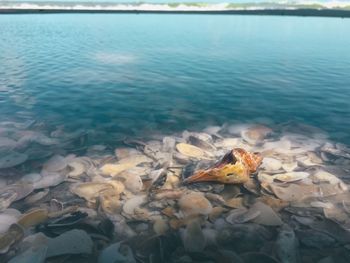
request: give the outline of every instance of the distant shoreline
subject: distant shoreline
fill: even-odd
[[[227,15],[261,15],[284,16],[294,16],[317,17],[329,17],[350,18],[350,10],[322,9],[276,9],[246,10],[200,10],[196,11],[192,10],[185,11],[179,10],[100,10],[78,9],[10,9],[0,9],[0,14],[46,14],[69,13],[104,13],[137,14],[200,14]]]

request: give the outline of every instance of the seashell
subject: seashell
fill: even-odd
[[[297,167],[298,169],[298,165],[297,162],[291,162],[287,163],[286,162],[282,163],[282,167],[286,172],[290,172],[294,171]]]
[[[11,190],[9,190],[5,188],[5,189],[0,192],[0,211],[1,211],[7,208],[15,201],[17,197],[17,193],[15,191]]]
[[[206,152],[200,148],[197,147],[189,144],[184,143],[180,143],[176,145],[176,149],[179,150],[177,151],[183,155],[194,158],[203,159],[207,159],[208,157]]]
[[[80,177],[85,171],[86,170],[84,164],[78,161],[73,161],[69,163],[68,162],[68,167],[72,169],[67,175],[67,176],[72,177]]]
[[[255,172],[259,165],[261,164],[262,158],[259,154],[250,153],[240,148],[235,148],[224,156],[221,161],[209,168],[205,170],[199,170],[193,175],[185,179],[185,183],[201,182],[206,181],[215,181],[223,183],[232,184],[244,183],[249,180],[249,175],[251,172]]]
[[[306,172],[288,172],[290,173],[279,174],[275,175],[274,178],[275,179],[282,182],[286,182],[289,183],[298,181],[308,178],[310,174]]]
[[[51,257],[70,254],[91,254],[93,249],[93,242],[89,235],[83,230],[75,229],[68,231],[55,238],[49,239],[48,243],[48,247],[46,256]]]
[[[12,224],[9,228],[4,234],[0,235],[0,254],[4,254],[5,253],[9,250],[11,246],[23,238],[24,234],[24,230],[23,229],[20,225],[16,224]]]
[[[205,133],[210,134],[208,135],[213,135],[217,136],[220,131],[221,131],[222,127],[220,126],[210,126],[206,128],[202,131]]]
[[[283,140],[281,139],[280,141],[266,142],[263,146],[263,150],[266,151],[270,151],[272,150],[277,153],[282,154],[291,154],[292,152],[291,148],[292,146],[291,142],[290,141],[285,139]]]
[[[320,196],[317,186],[313,185],[304,185],[290,184],[286,187],[283,187],[276,184],[271,184],[269,186],[273,193],[280,199],[286,201],[297,201],[302,200],[309,197],[316,197]]]
[[[189,143],[206,151],[215,151],[216,149],[216,147],[210,142],[212,142],[212,138],[209,134],[197,133],[191,133],[188,138]]]
[[[231,211],[226,218],[226,221],[231,224],[239,224],[243,223],[248,222],[254,219],[260,215],[260,211],[256,210],[246,210],[248,209],[241,207],[243,208],[238,208]]]
[[[321,182],[325,182],[329,183],[333,185],[339,184],[341,181],[337,176],[321,169],[319,169],[314,173],[312,177],[314,178],[313,181],[317,183]]]
[[[102,174],[107,175],[114,176],[128,169],[129,169],[133,168],[142,163],[148,163],[153,161],[149,158],[143,155],[136,155],[131,157],[130,157],[120,160],[118,163],[114,164],[106,164],[100,168],[102,173]]]
[[[164,152],[172,152],[174,150],[176,143],[176,139],[173,137],[171,137],[167,136],[163,138],[163,142],[162,149]]]
[[[239,143],[240,143],[240,139],[238,138],[223,138],[223,139],[216,141],[214,145],[219,148],[231,149],[237,147],[238,147]]]
[[[227,127],[227,131],[231,134],[238,135],[242,133],[243,131],[248,129],[254,125],[251,124],[236,124],[232,125],[229,125],[231,126]]]
[[[143,183],[141,177],[138,175],[127,172],[129,171],[124,171],[117,176],[117,178],[121,178],[123,181],[123,183],[128,190],[134,193],[136,193],[140,192],[143,188]]]
[[[264,140],[268,135],[272,133],[272,130],[269,128],[265,126],[259,125],[251,127],[249,127],[249,128],[242,131],[241,130],[241,135],[244,140],[253,145]]]
[[[106,190],[113,189],[112,185],[108,183],[93,182],[90,182],[86,183],[82,183],[76,184],[71,187],[70,191],[75,194],[82,198],[86,199],[88,201],[92,201],[97,198],[100,194],[102,192]]]
[[[239,208],[243,207],[243,198],[241,197],[237,197],[239,198],[233,198],[229,199],[225,202],[225,206],[227,206],[231,208]]]
[[[222,207],[213,207],[212,211],[211,212],[208,217],[210,222],[214,223],[216,220],[217,219],[225,212],[227,212],[227,209]]]
[[[145,195],[138,195],[140,196],[136,196],[126,201],[124,205],[123,206],[123,212],[128,215],[134,215],[135,211],[135,209],[139,207],[147,201],[147,199]]]
[[[34,189],[32,184],[26,183],[16,183],[18,184],[14,184],[6,186],[4,189],[0,190],[0,196],[4,197],[8,196],[12,196],[15,195],[14,201],[20,200],[24,198],[34,191]]]
[[[259,215],[254,219],[253,218],[253,222],[263,225],[270,226],[279,226],[283,224],[278,214],[276,214],[272,208],[260,202],[257,202],[249,209],[255,211],[259,211]]]
[[[108,189],[106,190],[101,192],[100,196],[99,194],[99,199],[101,207],[104,212],[108,214],[114,214],[118,213],[121,209],[121,204],[119,198],[119,196],[114,189]]]
[[[205,236],[202,231],[200,224],[197,220],[191,220],[186,226],[185,230],[182,233],[181,238],[182,236],[183,245],[186,251],[191,252],[198,252],[203,251],[206,245],[206,240]]]
[[[198,215],[208,215],[210,214],[212,210],[212,206],[210,202],[206,199],[202,193],[194,192],[190,192],[192,193],[185,194],[179,199],[178,203],[180,210],[185,217],[188,217]]]
[[[6,152],[6,155],[0,156],[0,169],[3,169],[13,167],[23,163],[26,161],[27,161],[28,157],[26,154],[14,152],[15,151],[9,151],[11,152]]]
[[[46,172],[44,169],[41,174],[41,178],[40,180],[33,183],[33,185],[34,189],[38,189],[47,188],[53,186],[55,186],[61,183],[66,179],[65,175],[59,173],[51,172]]]
[[[276,171],[282,168],[282,163],[281,161],[274,158],[266,157],[265,157],[262,162],[261,167],[262,168],[267,171]]]
[[[288,225],[283,225],[278,235],[275,246],[275,249],[277,257],[281,262],[285,262],[296,263],[301,261],[299,261],[298,248],[298,242],[294,232]]]
[[[57,172],[62,170],[66,168],[67,164],[67,162],[66,158],[60,155],[53,155],[49,160],[45,162],[42,169],[48,172]]]
[[[160,218],[160,219],[155,220],[153,226],[153,231],[158,235],[163,235],[169,230],[169,226],[166,220]]]
[[[260,201],[270,207],[275,211],[277,211],[277,212],[286,207],[289,206],[289,203],[279,199],[269,196],[263,196],[256,199],[258,201]]]
[[[132,263],[136,263],[134,256],[130,247],[125,244],[121,242],[120,242],[110,245],[104,249],[102,251],[98,258],[98,263],[114,263],[119,262]]]
[[[115,154],[118,160],[124,159],[125,158],[129,158],[136,155],[140,155],[141,153],[141,152],[133,148],[116,148],[115,150]]]
[[[9,208],[11,209],[6,209],[0,213],[0,223],[1,221],[0,228],[0,235],[4,233],[9,229],[11,225],[16,223],[21,215],[21,214],[18,210]]]
[[[221,205],[226,203],[226,202],[220,195],[208,192],[209,193],[205,193],[205,197],[210,201],[218,204],[222,204]]]
[[[44,244],[40,245],[35,244],[27,249],[27,250],[11,259],[8,263],[44,263],[45,261],[47,250],[47,245]]]
[[[24,202],[27,204],[33,204],[37,202],[43,198],[48,195],[49,191],[49,189],[45,189],[38,192],[34,193],[33,193],[25,198]]]
[[[48,211],[45,209],[34,209],[22,215],[19,219],[17,223],[22,227],[25,229],[37,225],[46,221],[47,219],[48,221]]]

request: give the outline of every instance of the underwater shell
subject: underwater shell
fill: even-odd
[[[129,169],[133,168],[142,163],[147,163],[153,161],[151,159],[143,155],[136,155],[131,157],[125,158],[121,160],[118,163],[114,164],[106,164],[100,168],[101,172],[105,175],[114,176],[128,169]]]
[[[283,224],[283,223],[279,216],[272,208],[261,202],[257,202],[249,209],[253,210],[258,211],[260,212],[258,216],[252,221],[254,222],[262,225],[271,226],[279,226]]]
[[[18,210],[10,208],[5,210],[0,213],[0,234],[2,234],[6,232],[12,224],[17,223],[18,219],[21,215],[21,214]]]
[[[286,201],[297,201],[310,197],[316,197],[320,196],[319,189],[314,185],[302,185],[290,184],[289,183],[287,187],[274,184],[269,185],[269,187],[276,196],[280,199]]]
[[[98,182],[89,182],[85,183],[81,183],[71,186],[71,192],[87,200],[87,201],[91,201],[99,196],[101,192],[109,189],[113,189],[113,187],[111,184]]]
[[[134,256],[130,247],[125,244],[121,242],[117,242],[119,243],[112,244],[105,248],[103,250],[100,255],[98,259],[98,263],[118,263],[116,262],[125,263],[136,263]]]
[[[24,231],[22,227],[20,225],[16,224],[12,224],[9,228],[4,234],[0,235],[0,254],[2,254],[6,253],[13,244],[22,239],[24,235]]]
[[[239,224],[243,223],[248,222],[254,219],[260,215],[260,211],[256,210],[249,210],[243,207],[242,208],[238,208],[231,211],[226,218],[226,222],[230,223],[231,224]]]
[[[206,157],[207,155],[205,151],[195,146],[188,144],[184,143],[180,143],[176,145],[176,149],[182,154],[189,157],[201,159],[205,159],[208,157]]]
[[[308,178],[310,174],[306,172],[288,172],[290,173],[278,174],[274,176],[275,179],[283,182],[287,182],[287,183],[299,181]]]
[[[205,198],[204,194],[197,192],[190,192],[192,193],[185,194],[179,199],[178,204],[183,215],[186,217],[197,215],[208,215],[210,214],[212,210],[212,206],[210,202]]]
[[[276,171],[282,168],[282,162],[279,160],[274,158],[266,157],[265,157],[262,162],[261,168],[262,168],[267,171]]]
[[[139,195],[141,196],[136,196],[126,201],[124,205],[123,206],[123,212],[128,215],[134,215],[135,213],[135,209],[139,207],[147,201],[147,197],[144,195]]]
[[[269,128],[265,126],[259,125],[251,127],[242,131],[241,134],[242,138],[246,141],[251,144],[255,144],[264,140],[266,137],[267,136],[272,133],[272,130]]]
[[[17,223],[25,229],[29,228],[29,227],[37,225],[48,220],[48,210],[44,209],[34,209],[22,215],[19,219]]]
[[[15,151],[10,151],[12,152],[7,152],[5,156],[1,156],[0,159],[0,169],[8,168],[16,166],[25,162],[28,158],[28,157],[26,154],[14,152]]]
[[[69,167],[72,169],[67,175],[67,176],[72,177],[78,177],[82,175],[86,170],[85,165],[82,163],[78,161],[73,161],[69,163],[68,166]]]
[[[99,196],[99,202],[103,211],[108,214],[114,214],[118,213],[121,209],[121,203],[119,199],[119,196],[114,189],[108,189],[106,190],[101,192]]]
[[[55,238],[49,239],[48,244],[47,257],[51,257],[55,256],[71,254],[91,254],[93,247],[93,242],[89,235],[83,230],[75,229],[68,231]]]
[[[48,172],[57,172],[66,168],[67,164],[67,159],[64,157],[60,155],[53,155],[49,160],[45,162],[42,169]]]

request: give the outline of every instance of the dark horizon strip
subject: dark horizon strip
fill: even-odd
[[[318,17],[331,17],[350,18],[350,10],[333,10],[323,9],[319,10],[315,9],[304,9],[288,10],[284,9],[262,10],[233,10],[211,11],[179,11],[173,10],[156,11],[148,10],[91,10],[81,9],[77,10],[61,9],[54,9],[50,10],[42,9],[0,9],[0,14],[37,14],[70,13],[100,13],[141,14],[202,14],[225,15],[262,15],[285,16],[295,16]]]

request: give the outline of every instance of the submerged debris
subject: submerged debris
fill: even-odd
[[[350,242],[350,211],[348,187],[350,164],[348,146],[334,143],[317,130],[308,136],[304,131],[296,134],[296,128],[279,127],[275,129],[262,125],[230,125],[209,127],[200,132],[185,132],[171,136],[160,137],[155,135],[150,141],[124,140],[125,144],[113,150],[107,145],[87,145],[87,134],[84,130],[67,134],[61,126],[46,135],[36,130],[23,130],[23,125],[11,125],[11,132],[2,133],[0,139],[0,262],[107,262],[273,262],[331,262],[340,253],[348,253],[347,247]]]

